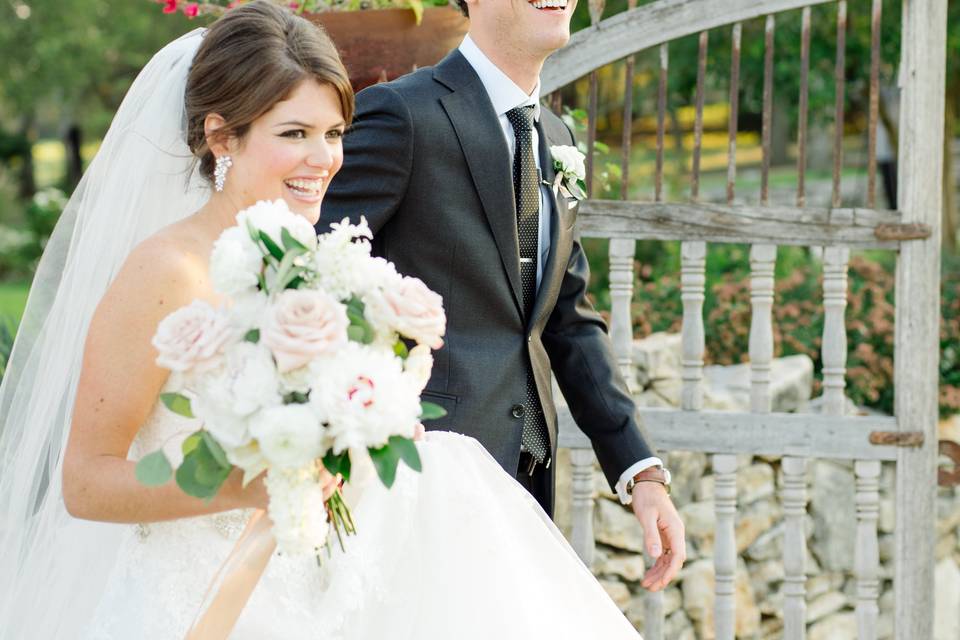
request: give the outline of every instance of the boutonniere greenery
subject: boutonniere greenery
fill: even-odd
[[[573,198],[577,200],[583,200],[587,198],[585,180],[586,174],[584,154],[573,146],[555,145],[550,147],[555,173],[553,188],[555,193],[559,193],[568,198]]]

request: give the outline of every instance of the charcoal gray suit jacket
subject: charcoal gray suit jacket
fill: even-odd
[[[344,165],[325,194],[319,232],[348,216],[354,222],[365,216],[374,232],[374,252],[395,263],[401,274],[418,277],[442,296],[448,319],[445,346],[435,354],[435,367],[423,399],[442,405],[448,416],[427,424],[428,429],[453,430],[477,438],[508,472],[516,473],[519,458],[527,358],[529,354],[555,454],[558,421],[550,384],[551,368],[576,421],[592,442],[607,480],[614,487],[623,471],[641,459],[655,455],[641,431],[635,406],[619,373],[604,323],[585,297],[589,277],[587,260],[574,234],[577,201],[551,197],[551,248],[530,320],[523,318],[518,239],[510,152],[487,92],[471,65],[456,49],[435,67],[425,68],[391,82],[372,86],[358,93],[356,119],[344,139]],[[540,162],[546,181],[555,178],[549,146],[575,144],[571,132],[556,115],[544,108],[539,121]],[[552,504],[552,475],[547,503]]]

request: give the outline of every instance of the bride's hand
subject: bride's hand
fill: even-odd
[[[324,501],[328,500],[341,485],[342,481],[342,477],[339,473],[335,476],[331,474],[325,469],[321,469],[319,481],[323,488]]]
[[[244,488],[242,484],[242,473],[241,469],[235,469],[228,479],[236,496],[237,508],[251,508],[267,510],[269,498],[264,482],[265,473],[261,474]],[[342,476],[338,473],[335,477],[325,469],[321,469],[318,480],[323,489],[324,500],[328,500],[342,483]]]

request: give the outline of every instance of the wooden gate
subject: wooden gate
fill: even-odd
[[[641,409],[643,418],[660,449],[711,453],[715,479],[716,638],[733,639],[737,454],[784,456],[782,496],[786,525],[784,543],[784,638],[805,638],[805,538],[803,528],[807,499],[805,472],[808,458],[853,460],[856,480],[856,613],[859,639],[876,639],[880,586],[877,524],[881,462],[896,464],[895,639],[918,640],[932,637],[938,394],[940,228],[947,0],[903,0],[900,70],[899,211],[876,208],[876,149],[878,114],[881,0],[873,0],[872,11],[867,208],[845,208],[841,196],[845,37],[848,9],[846,0],[661,0],[639,7],[630,0],[628,10],[603,20],[604,0],[590,0],[591,27],[575,34],[568,45],[548,60],[541,79],[545,96],[584,76],[590,76],[589,167],[596,138],[599,69],[625,59],[626,87],[633,87],[634,53],[659,47],[656,169],[649,201],[587,199],[580,207],[579,228],[582,237],[609,238],[612,339],[623,371],[631,377],[631,309],[636,239],[681,241],[682,356],[682,409]],[[825,321],[822,343],[824,409],[822,414],[771,413],[772,312],[777,244],[823,247]],[[895,417],[844,416],[845,397],[847,265],[850,249],[879,248],[896,253]],[[751,411],[747,413],[702,411],[706,245],[710,243],[750,243],[752,320],[750,329]],[[836,92],[832,203],[826,208],[808,207],[805,200],[811,5],[832,4],[836,10]],[[796,62],[800,79],[798,135],[798,185],[795,207],[774,206],[768,202],[775,32],[778,12],[801,10],[801,57]],[[699,33],[695,132],[689,197],[680,202],[665,202],[663,190],[664,137],[670,41]],[[766,17],[763,102],[761,191],[758,205],[735,204],[739,70],[743,21]],[[706,63],[710,29],[731,29],[730,108],[726,204],[707,204],[699,196]],[[561,416],[561,446],[570,448],[573,467],[573,542],[588,565],[593,558],[593,453],[568,414]],[[662,639],[662,596],[646,595],[645,639]],[[623,120],[623,185],[628,183],[633,107],[628,89]]]

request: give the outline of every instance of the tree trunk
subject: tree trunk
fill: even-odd
[[[33,130],[33,114],[27,114],[22,119],[19,134],[26,142],[22,156],[22,162],[19,174],[19,183],[18,194],[20,198],[25,200],[33,197],[36,190],[32,154]]]
[[[956,253],[958,239],[957,235],[958,223],[956,179],[953,152],[953,146],[956,133],[955,121],[956,117],[955,96],[948,93],[945,105],[945,116],[944,123],[945,131],[943,143],[943,198],[942,227],[942,247],[945,252]]]
[[[72,192],[81,179],[83,168],[81,152],[82,138],[82,131],[76,123],[72,123],[67,129],[64,141],[66,151],[67,173],[66,171],[68,192]]]

